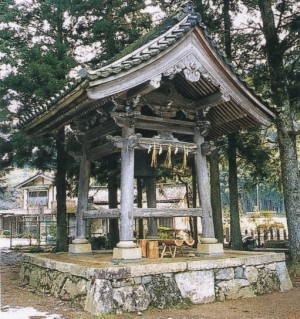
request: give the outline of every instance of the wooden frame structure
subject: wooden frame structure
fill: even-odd
[[[202,216],[203,235],[207,240],[205,244],[215,244],[206,159],[213,146],[212,138],[257,125],[269,125],[274,115],[262,101],[240,80],[217,47],[195,10],[194,4],[189,1],[168,17],[164,22],[105,65],[96,70],[82,69],[78,81],[71,83],[52,98],[21,120],[20,124],[24,132],[31,136],[54,134],[67,125],[77,132],[82,148],[81,154],[75,154],[81,163],[80,168],[77,221],[77,237],[84,242],[85,234],[84,218],[120,215],[120,242],[114,253],[114,259],[140,259],[140,253],[132,240],[133,234],[133,218],[137,216],[158,216],[153,201],[151,213],[143,213],[133,208],[134,171],[135,153],[139,151],[149,152],[152,157],[151,167],[157,166],[157,153],[161,153],[170,157],[177,153],[183,156],[191,155],[195,157],[196,172],[201,208],[184,214]],[[120,210],[101,212],[87,212],[87,196],[91,163],[114,153],[121,153],[121,205]]]

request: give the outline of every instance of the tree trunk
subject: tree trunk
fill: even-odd
[[[213,216],[213,220],[215,233],[215,237],[217,238],[219,243],[223,243],[223,228],[222,213],[221,198],[220,191],[219,168],[219,159],[218,150],[214,150],[208,158],[210,165],[210,174],[211,196],[211,200]],[[217,143],[216,139],[214,142]]]
[[[112,175],[108,177],[108,195],[109,207],[110,209],[115,208],[117,208],[118,204],[117,194],[118,188],[118,184],[116,175]],[[115,248],[117,243],[119,242],[119,227],[118,218],[111,218],[109,221],[109,234],[110,248]],[[110,159],[110,163],[112,163],[112,167],[116,168],[117,164],[115,158],[111,157]]]
[[[231,240],[231,248],[235,250],[242,250],[243,248],[241,236],[240,224],[239,211],[238,199],[237,176],[236,146],[236,135],[233,133],[228,136],[228,151],[229,173],[229,182],[230,204],[230,218]],[[232,58],[232,50],[231,43],[232,45],[231,34],[230,30],[232,26],[229,12],[230,10],[230,0],[224,0],[223,5],[223,15],[225,31],[225,52],[227,57],[230,62]]]
[[[64,252],[68,251],[68,241],[67,226],[66,203],[66,169],[65,165],[66,161],[65,142],[65,137],[64,128],[58,132],[56,139],[57,160],[56,181],[56,185],[57,193],[56,197],[57,205],[57,218],[56,251],[59,252]]]
[[[271,88],[273,93],[273,101],[281,112],[277,117],[275,122],[277,130],[280,154],[285,204],[289,234],[290,248],[290,256],[294,264],[300,264],[300,196],[299,171],[296,147],[296,137],[293,128],[293,123],[287,87],[287,81],[284,69],[282,55],[284,51],[280,42],[277,28],[274,21],[274,17],[272,9],[272,1],[268,0],[259,0],[258,3],[260,10],[263,23],[263,30],[266,41],[265,46],[270,73]]]
[[[156,208],[156,178],[154,177],[146,177],[148,178],[144,178],[144,181],[146,186],[147,206],[149,208]],[[158,237],[157,220],[158,219],[154,217],[150,217],[148,221],[148,231],[147,238],[151,238],[151,237],[155,238]]]
[[[225,53],[228,60],[231,61],[232,59],[232,46],[231,48],[232,43],[231,34],[231,30],[230,32],[232,25],[230,15],[230,0],[224,0],[223,3],[223,15],[225,32],[224,35]]]
[[[196,208],[197,206],[197,187],[196,172],[195,163],[193,160],[192,167],[192,184],[193,202],[193,208]],[[198,234],[198,217],[193,217],[193,222],[194,228],[193,235],[194,243],[193,247],[196,248],[198,244]]]
[[[230,222],[231,244],[231,248],[235,250],[243,250],[240,225],[239,209],[238,200],[237,175],[236,149],[236,139],[237,137],[235,133],[233,133],[228,136],[228,151],[229,173],[229,182],[230,204]]]
[[[141,178],[137,178],[137,206],[138,208],[142,208],[143,207],[142,194],[142,182]],[[143,239],[144,237],[143,220],[143,218],[139,218],[138,221],[138,229],[139,229],[138,233],[138,237],[139,239]]]

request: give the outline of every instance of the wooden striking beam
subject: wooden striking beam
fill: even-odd
[[[203,216],[201,208],[175,208],[169,209],[147,208],[135,208],[133,214],[134,218],[138,218],[161,217],[201,217]],[[85,211],[83,215],[83,219],[90,219],[113,218],[120,218],[121,214],[119,209],[100,209],[102,210],[97,210]]]

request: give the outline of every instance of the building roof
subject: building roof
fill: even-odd
[[[75,122],[78,129],[82,119],[86,119],[90,130],[100,125],[105,126],[104,131],[106,135],[116,131],[118,124],[113,127],[109,123],[113,116],[112,112],[125,113],[131,111],[135,112],[135,118],[141,122],[166,123],[156,127],[167,125],[180,126],[184,120],[183,126],[192,132],[199,117],[211,123],[210,137],[216,137],[258,125],[269,125],[274,115],[265,103],[240,79],[219,49],[203,23],[200,15],[195,12],[193,3],[189,1],[168,17],[166,20],[103,66],[93,70],[87,68],[80,71],[80,78],[70,83],[53,97],[26,116],[20,122],[20,126],[29,135],[37,136],[55,132],[64,126]],[[143,117],[146,113],[147,119]]]
[[[22,188],[26,187],[26,185],[30,183],[40,177],[46,179],[50,181],[50,183],[48,184],[38,185],[37,186],[45,188],[48,188],[49,184],[52,184],[53,184],[54,180],[52,176],[39,172],[37,174],[31,177],[15,186],[15,188]]]

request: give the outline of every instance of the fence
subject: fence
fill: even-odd
[[[288,234],[286,229],[282,228],[275,228],[271,227],[267,228],[259,227],[254,231],[253,229],[249,230],[246,229],[242,231],[242,237],[251,236],[256,239],[256,246],[259,248],[263,248],[267,243],[268,245],[268,241],[279,241],[277,242],[283,241],[287,241],[288,239]],[[228,226],[225,231],[225,244],[230,242],[230,230]]]
[[[286,229],[269,227],[270,228],[258,228],[255,234],[253,230],[245,230],[243,236],[251,235],[252,236],[257,239],[257,247],[260,247],[258,248],[264,247],[266,242],[269,241],[284,241],[288,240],[288,235]]]
[[[19,246],[53,246],[56,244],[56,221],[26,221],[20,222],[12,221],[10,224],[10,247]]]

